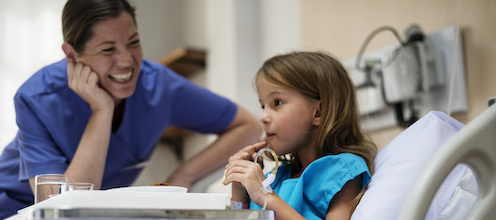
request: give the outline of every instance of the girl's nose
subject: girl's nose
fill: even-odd
[[[263,124],[269,124],[270,122],[270,118],[268,112],[265,110],[264,110],[261,115],[259,119],[259,121]]]

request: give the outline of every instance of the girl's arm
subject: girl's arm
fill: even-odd
[[[290,219],[294,220],[301,219],[307,219],[304,217],[299,213],[295,210],[275,193],[270,193],[268,194],[267,195],[267,205],[266,209],[269,210],[274,210],[276,214],[275,213],[276,220],[283,220]],[[263,207],[263,203],[262,201],[262,205]]]
[[[263,207],[265,200],[265,196],[267,196],[267,205],[266,209],[276,211],[276,219],[280,220],[285,219],[306,219],[295,210],[275,193],[269,193],[264,195],[261,187],[262,187],[256,176],[255,172],[258,172],[262,178],[262,182],[265,179],[260,165],[258,163],[256,171],[254,167],[254,162],[245,160],[233,160],[227,165],[225,182],[229,183],[233,182],[233,196],[231,200],[246,203],[251,199],[256,204]],[[239,154],[243,153],[244,150],[253,146],[249,146],[238,153]],[[244,193],[239,186],[240,184],[244,189]],[[248,192],[249,198],[245,196]],[[238,156],[236,154],[232,157]]]
[[[256,154],[262,147],[266,146],[266,142],[264,141],[246,147],[241,150],[229,158],[229,163],[226,167],[226,170],[223,182],[225,184],[233,183],[232,186],[232,201],[241,202],[245,204],[249,203],[250,197],[245,186],[254,187],[260,187],[258,181],[254,175],[254,166],[253,161]],[[264,177],[261,166],[258,166],[258,170],[262,179]]]
[[[179,185],[189,188],[192,183],[214,170],[225,164],[229,157],[245,146],[259,140],[262,133],[262,127],[255,117],[242,107],[238,106],[238,110],[234,119],[224,132],[219,135],[215,142],[199,153],[182,164],[166,181],[172,185]]]
[[[328,210],[325,220],[337,220],[350,219],[352,209],[354,205],[353,202],[356,196],[360,193],[361,189],[362,181],[362,177],[361,175],[346,183],[343,187],[340,192],[337,193],[331,201]],[[274,193],[267,194],[268,198],[267,205],[267,209],[276,211],[276,220],[289,219],[306,219],[297,212],[276,194]]]
[[[350,219],[354,206],[353,202],[362,189],[362,175],[358,175],[355,179],[348,181],[338,193],[334,197],[331,201],[328,210],[326,217],[326,220],[345,219]]]

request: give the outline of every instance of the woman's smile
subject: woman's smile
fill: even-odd
[[[119,83],[125,83],[130,81],[133,74],[132,70],[127,73],[119,74],[109,74],[108,77],[113,80]]]

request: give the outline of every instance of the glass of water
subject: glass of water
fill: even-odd
[[[93,190],[94,185],[93,183],[81,182],[74,182],[72,183],[68,183],[67,186],[67,191],[84,190]]]
[[[62,174],[41,174],[35,176],[35,204],[42,201],[53,197],[63,193],[66,191],[66,186],[68,182],[68,177]]]

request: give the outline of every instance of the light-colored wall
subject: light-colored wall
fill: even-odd
[[[304,50],[313,50],[324,49],[332,53],[342,60],[356,57],[361,46],[366,37],[376,28],[387,25],[395,28],[402,34],[407,27],[414,22],[419,25],[427,34],[456,23],[456,16],[457,0],[420,0],[416,1],[404,0],[376,0],[372,1],[352,0],[304,0],[302,4],[302,42]],[[460,25],[465,61],[465,78],[469,109],[467,113],[459,113],[452,116],[465,124],[469,122],[487,108],[487,98],[496,96],[496,46],[494,42],[496,34],[496,0],[473,0],[471,1],[461,1]],[[370,133],[381,149],[403,130],[399,128],[390,128]],[[368,46],[366,51],[370,51],[397,43],[397,41],[390,32],[384,32],[375,36]]]
[[[205,12],[204,1],[196,0],[185,0],[181,1],[171,0],[129,0],[136,7],[136,16],[140,38],[143,50],[144,58],[154,61],[158,61],[162,57],[167,55],[177,48],[185,46],[201,49],[206,49],[205,32]],[[174,150],[173,146],[165,143],[160,143],[155,150],[148,164],[133,185],[147,185],[158,182],[163,182],[179,165],[182,161],[191,157],[205,147],[211,140],[208,136],[204,136],[196,134],[192,134],[187,137],[182,147],[182,158],[178,158]],[[201,86],[206,86],[206,75],[204,71],[193,74],[190,80]]]
[[[137,8],[137,16],[140,33],[143,40],[143,46],[145,57],[156,57],[160,54],[164,55],[170,52],[166,46],[162,44],[200,48],[207,50],[207,66],[205,74],[197,83],[208,88],[214,92],[228,98],[242,106],[258,117],[261,111],[252,83],[253,77],[255,73],[265,59],[279,53],[300,49],[301,44],[300,17],[300,0],[276,0],[268,1],[256,0],[225,0],[205,1],[201,0],[171,1],[160,2],[156,1],[133,0]],[[159,152],[168,152],[160,146],[152,159],[152,166],[146,169],[135,184],[146,184],[157,181],[163,181],[169,172],[160,171],[157,166],[172,168],[164,161],[176,159]],[[223,186],[220,182],[223,171],[222,167],[219,171],[214,173],[199,184],[194,185],[191,190],[196,191],[219,192],[230,193],[230,186]],[[186,159],[202,149],[216,137],[202,136],[194,134],[188,137],[183,148]],[[180,12],[168,14],[158,8],[171,7]],[[160,21],[169,18],[166,29]],[[162,41],[157,37],[152,38],[151,33],[163,37]],[[145,21],[141,15],[140,11],[146,11]],[[213,182],[212,187],[205,186]],[[145,43],[153,46],[148,47]]]
[[[259,0],[217,0],[213,1],[205,1],[206,14],[206,44],[208,49],[207,70],[207,87],[220,94],[229,98],[245,108],[257,117],[260,115],[261,111],[257,96],[252,85],[254,75],[265,58],[276,54],[299,49],[301,44],[300,37],[299,13],[300,0],[273,0],[269,1]],[[219,178],[206,192],[230,192],[230,186],[223,186],[220,182],[223,169],[221,167]]]
[[[157,61],[163,56],[171,52],[178,47],[184,45],[183,16],[182,10],[183,8],[183,1],[165,0],[130,0],[130,3],[136,7],[136,16],[144,58],[155,61]]]
[[[64,57],[61,47],[63,41],[60,18],[65,0],[34,1],[28,0],[2,0],[0,3],[0,152],[13,140],[17,132],[17,126],[15,120],[15,112],[13,98],[16,91],[33,73],[45,65],[59,60]]]

